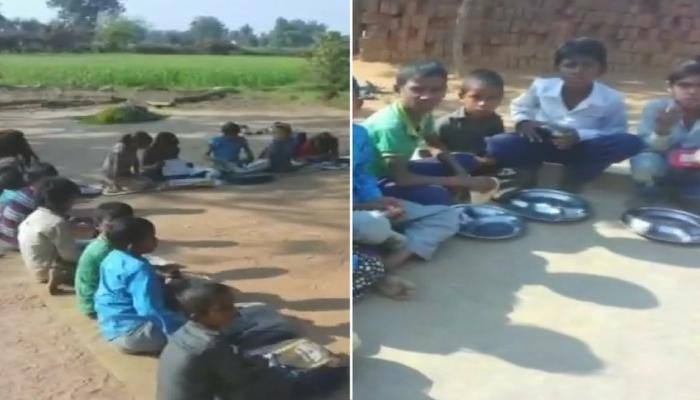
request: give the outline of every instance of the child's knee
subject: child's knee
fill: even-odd
[[[645,184],[651,184],[656,180],[665,176],[669,169],[668,164],[663,156],[658,153],[641,153],[630,160],[632,178],[635,182]]]
[[[353,232],[354,240],[359,243],[377,245],[384,243],[392,237],[395,233],[392,228],[389,219],[384,216],[381,212],[375,211],[367,211],[365,212],[355,212],[353,215]]]

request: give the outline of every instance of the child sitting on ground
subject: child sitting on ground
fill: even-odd
[[[635,135],[629,134],[625,104],[621,93],[598,81],[605,72],[607,65],[607,51],[600,41],[588,38],[579,38],[565,42],[555,53],[554,62],[560,76],[549,78],[537,78],[526,92],[511,103],[512,118],[516,126],[516,134],[501,134],[489,139],[488,154],[502,167],[525,168],[531,176],[527,186],[535,186],[537,171],[544,161],[566,165],[560,187],[571,192],[579,192],[584,184],[593,180],[612,164],[625,160],[639,153],[643,146],[641,139]]]
[[[162,168],[166,160],[178,159],[180,152],[179,141],[176,135],[171,132],[159,132],[156,137],[153,143],[149,148],[145,150],[143,158],[143,165],[144,169],[151,168]]]
[[[272,126],[273,139],[270,145],[261,153],[260,158],[269,160],[269,170],[277,173],[291,172],[296,170],[302,165],[294,160],[297,151],[298,141],[294,134],[290,124],[282,122],[275,122]]]
[[[236,398],[245,399],[269,399],[282,400],[290,397],[290,387],[270,373],[265,362],[257,362],[244,358],[238,348],[230,343],[222,332],[236,322],[240,314],[234,303],[234,298],[231,290],[228,286],[217,283],[200,283],[186,288],[179,294],[178,299],[181,306],[188,315],[189,321],[170,338],[160,357],[158,373],[157,400],[207,400]]]
[[[39,162],[39,159],[24,136],[23,132],[15,130],[0,130],[0,166],[13,165],[20,168],[22,170],[28,169],[33,162]]]
[[[129,134],[122,136],[119,143],[114,146],[111,151],[105,159],[102,167],[105,178],[106,187],[103,194],[113,194],[123,192],[138,191],[146,188],[151,185],[150,179],[140,176],[140,164],[138,156],[138,151],[148,148],[153,139],[146,132],[138,132],[135,134]]]
[[[3,167],[0,167],[0,213],[3,207],[9,203],[12,199],[16,197],[18,192],[25,184],[22,172],[16,166],[7,166]]]
[[[638,129],[638,135],[645,141],[646,147],[644,151],[631,159],[632,177],[639,189],[638,205],[647,205],[666,200],[671,195],[680,194],[682,198],[686,191],[694,192],[700,184],[700,176],[695,169],[700,160],[696,155],[700,147],[700,57],[680,63],[674,67],[667,79],[670,98],[653,100],[644,107]],[[669,158],[677,154],[678,161],[671,164]],[[691,162],[685,164],[681,158],[689,158]],[[681,168],[683,164],[692,166],[687,169]],[[672,193],[672,189],[678,189],[679,193]]]
[[[75,264],[78,260],[79,253],[67,215],[80,196],[80,189],[76,184],[65,178],[58,177],[49,179],[42,184],[37,204],[40,206],[19,225],[18,241],[20,251],[26,267],[31,271],[39,282],[48,284],[48,290],[51,295],[60,294],[59,283],[73,283]]]
[[[184,322],[184,318],[165,307],[164,285],[157,275],[153,267],[143,256],[156,250],[158,243],[154,224],[144,218],[127,217],[113,220],[106,236],[113,249],[100,265],[100,283],[94,298],[95,309],[101,333],[105,339],[126,353],[160,353],[167,341],[167,336],[175,332]]]
[[[441,142],[448,151],[455,153],[469,153],[475,156],[478,163],[477,172],[492,169],[494,161],[485,158],[487,138],[505,132],[502,119],[496,112],[504,97],[504,80],[497,72],[485,69],[478,69],[470,72],[464,80],[458,94],[462,104],[460,108],[454,112],[437,120],[436,129]]]
[[[95,315],[94,297],[99,285],[100,271],[100,266],[102,262],[113,249],[107,238],[111,223],[118,218],[133,217],[134,211],[130,205],[118,202],[101,203],[96,209],[94,219],[100,233],[98,237],[91,242],[84,250],[79,259],[75,277],[75,291],[79,310],[84,314],[94,319]]]
[[[333,135],[329,132],[322,132],[315,135],[308,140],[304,139],[300,149],[295,157],[312,162],[321,162],[337,160],[339,155],[339,145],[338,138]]]
[[[259,171],[265,169],[266,165],[258,167],[255,165],[250,165],[255,159],[254,154],[250,148],[247,139],[240,135],[241,129],[238,124],[231,122],[227,122],[221,128],[222,135],[211,139],[209,144],[209,148],[206,154],[213,162],[216,168],[222,172],[239,174]],[[245,158],[241,160],[241,154],[242,150],[245,154]]]
[[[58,175],[57,171],[52,165],[45,163],[35,163],[28,171],[26,175],[26,186],[12,194],[6,205],[0,211],[0,247],[14,250],[18,250],[17,233],[18,227],[22,221],[37,208],[37,198],[39,193],[39,189],[44,180]]]

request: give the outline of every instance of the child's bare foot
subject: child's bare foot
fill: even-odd
[[[415,285],[409,281],[394,275],[387,275],[375,285],[376,290],[382,295],[393,299],[402,301],[411,298],[415,291]]]

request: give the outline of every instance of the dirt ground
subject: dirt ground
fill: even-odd
[[[156,224],[161,243],[155,255],[187,265],[188,270],[231,285],[240,291],[239,301],[266,302],[288,316],[312,338],[335,351],[347,353],[349,348],[348,215],[348,173],[308,170],[280,178],[272,184],[246,187],[226,186],[220,188],[141,194],[109,199],[129,202],[136,208],[137,214],[148,218]],[[62,309],[61,303],[44,295],[42,288],[30,282],[17,255],[8,254],[0,263],[5,272],[0,287],[0,308],[4,317],[0,320],[0,344],[5,350],[0,356],[0,363],[6,366],[0,376],[2,398],[15,400],[74,399],[151,399],[155,381],[149,377],[144,385],[118,381],[113,373],[120,366],[100,364],[82,340],[84,320],[78,323]],[[336,109],[261,105],[252,108],[240,103],[182,108],[165,111],[173,117],[155,123],[104,127],[83,125],[71,117],[96,111],[91,108],[58,110],[0,110],[0,127],[24,130],[41,159],[55,164],[63,175],[89,183],[97,178],[102,159],[121,134],[143,129],[153,134],[166,129],[180,136],[183,158],[199,163],[206,149],[207,139],[217,134],[219,125],[228,120],[244,123],[254,129],[268,126],[275,121],[288,121],[296,128],[312,132],[330,130],[340,137],[342,150],[348,150],[347,113]],[[271,137],[255,136],[250,139],[255,151],[260,150]],[[87,210],[105,199],[100,198],[78,205],[79,211]],[[142,374],[153,374],[153,363],[144,358]],[[339,393],[333,399],[348,398],[347,394]],[[127,362],[139,367],[132,356]]]
[[[670,246],[646,241],[627,231],[619,221],[631,188],[624,164],[585,190],[584,195],[591,203],[595,215],[588,221],[567,225],[528,224],[525,237],[507,242],[486,242],[455,238],[447,242],[430,263],[415,263],[400,273],[418,285],[415,298],[403,304],[372,296],[353,306],[353,327],[363,344],[354,354],[353,398],[392,400],[500,400],[523,399],[551,400],[628,399],[698,399],[700,364],[697,330],[700,316],[694,306],[700,299],[696,288],[700,280],[695,248]],[[626,94],[632,126],[646,101],[664,94],[663,76],[611,76],[606,79]],[[390,90],[394,68],[387,64],[354,62],[354,75]],[[507,107],[509,100],[526,88],[534,76],[506,70],[507,96],[500,111],[509,126]],[[367,103],[366,115],[393,100],[389,92]],[[438,114],[458,107],[454,78],[448,98]],[[559,170],[548,168],[545,184],[552,183]]]

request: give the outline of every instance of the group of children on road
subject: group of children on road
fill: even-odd
[[[90,216],[74,217],[73,208],[82,196],[81,187],[69,179],[61,176],[54,166],[41,161],[21,131],[0,131],[0,251],[19,251],[26,268],[38,283],[45,284],[50,295],[66,294],[73,286],[79,312],[96,321],[103,339],[127,354],[165,354],[158,373],[158,398],[164,400],[239,398],[299,399],[324,390],[332,390],[347,379],[347,366],[329,353],[327,365],[309,370],[271,363],[269,353],[255,353],[256,349],[267,346],[292,346],[289,341],[301,341],[299,334],[281,317],[267,307],[260,307],[273,316],[264,318],[268,325],[259,329],[259,311],[238,310],[230,287],[207,280],[183,276],[177,264],[153,266],[148,257],[158,246],[156,227],[125,202],[106,202],[99,204]],[[160,132],[153,141],[145,131],[122,137],[105,159],[103,171],[117,191],[126,187],[144,189],[150,182],[168,178],[168,162],[180,157],[179,140],[170,132]],[[235,162],[240,155],[229,147],[252,154],[236,123],[227,123],[223,129],[223,135],[212,140],[209,155],[222,161]],[[268,150],[270,163],[274,171],[282,171],[286,154],[279,156],[275,141],[287,138],[292,128],[287,124],[278,124],[286,135],[278,134]],[[307,341],[303,345],[327,353],[325,349]],[[78,238],[91,237],[85,246]]]

